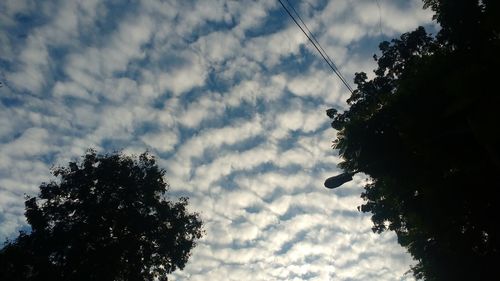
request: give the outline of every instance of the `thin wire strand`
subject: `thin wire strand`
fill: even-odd
[[[379,16],[379,35],[382,35],[382,21],[381,10],[381,6],[379,0],[375,0],[378,8]]]
[[[343,83],[350,92],[353,93],[353,91],[349,84],[347,82],[339,72],[329,61],[321,51],[320,49],[312,38],[306,32],[291,13],[281,0],[278,0],[287,13],[308,39],[313,45],[320,54],[327,64]],[[292,7],[294,6],[289,5]]]
[[[302,31],[315,47],[320,54],[334,72],[338,77],[351,93],[354,91],[333,61],[322,47],[314,35],[309,29],[298,13],[290,2],[286,0],[288,4],[292,9],[309,33],[308,35],[304,30],[298,23],[285,6],[281,2],[281,0],[279,0],[282,5],[294,21],[299,27]]]
[[[349,90],[350,92],[354,92],[352,88],[347,81],[347,80],[343,75],[338,67],[323,48],[317,39],[307,26],[300,15],[294,7],[289,1],[290,0],[285,0],[290,7],[303,25],[311,37],[316,43],[319,47],[320,49],[329,61],[331,65],[335,68],[337,72],[339,77]]]

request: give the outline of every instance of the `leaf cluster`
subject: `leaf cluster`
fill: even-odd
[[[488,280],[494,274],[495,262],[499,257],[499,235],[496,225],[499,218],[495,192],[499,185],[494,176],[500,172],[500,139],[495,129],[499,122],[498,105],[500,101],[497,88],[499,57],[498,17],[493,20],[491,15],[498,6],[498,1],[423,1],[436,12],[436,17],[444,29],[434,38],[421,27],[394,40],[380,44],[381,57],[374,57],[378,64],[374,79],[368,80],[366,73],[357,73],[355,77],[357,88],[348,100],[349,109],[341,113],[331,110],[326,113],[332,120],[332,127],[338,131],[334,145],[344,160],[338,165],[346,172],[363,172],[372,179],[361,196],[366,202],[360,207],[363,212],[371,212],[374,232],[395,231],[400,244],[406,248],[418,262],[413,271],[417,278],[429,280]],[[482,26],[478,34],[465,36],[469,30],[464,30],[459,19],[470,8],[471,13],[462,19]]]
[[[202,224],[198,214],[187,212],[188,198],[182,198],[176,202],[169,201],[166,195],[168,185],[164,178],[165,171],[157,166],[155,158],[146,153],[136,157],[126,156],[120,153],[105,155],[99,155],[90,149],[80,162],[70,162],[68,166],[54,169],[53,174],[58,180],[40,185],[40,194],[36,197],[28,197],[26,201],[26,218],[31,227],[31,233],[21,233],[17,239],[7,244],[0,252],[1,280],[140,280],[167,279],[167,274],[184,267],[196,242],[203,235]]]

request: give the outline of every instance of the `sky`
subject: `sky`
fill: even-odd
[[[24,195],[36,195],[40,184],[51,180],[50,168],[78,159],[91,147],[102,153],[121,150],[129,154],[139,154],[147,150],[157,157],[159,165],[167,171],[171,197],[189,196],[192,211],[199,212],[205,224],[206,235],[199,243],[185,269],[172,275],[171,280],[346,280],[415,280],[407,272],[414,261],[398,244],[393,233],[373,234],[369,215],[358,211],[362,189],[368,179],[362,175],[334,191],[323,188],[323,180],[340,172],[336,166],[340,159],[331,146],[335,133],[325,112],[327,108],[345,109],[349,92],[335,76],[276,0],[178,0],[59,0],[1,0],[0,5],[0,180],[0,240],[15,238],[19,230],[28,229],[24,216]],[[375,64],[372,58],[380,41],[396,37],[421,25],[436,29],[431,12],[423,10],[421,0],[402,0],[293,0],[292,3],[315,36],[351,84],[355,72],[367,72],[371,77]]]

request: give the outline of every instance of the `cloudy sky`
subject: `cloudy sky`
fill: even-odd
[[[391,234],[373,235],[369,216],[356,210],[362,202],[359,196],[366,179],[362,176],[334,191],[323,188],[324,179],[337,173],[338,158],[330,146],[335,134],[325,113],[328,108],[344,109],[348,93],[276,0],[198,0],[131,0],[127,1],[111,0],[1,0],[0,5],[0,130],[0,239],[12,238],[27,225],[23,216],[23,194],[35,194],[41,182],[50,180],[49,171],[52,165],[62,165],[81,156],[90,146],[103,153],[122,149],[129,154],[148,150],[158,157],[160,166],[166,169],[173,196],[189,196],[193,210],[201,213],[207,233],[194,252],[186,269],[171,276],[176,280],[414,280],[406,273],[413,261]],[[422,10],[419,0],[295,0],[291,2],[350,82],[355,72],[374,70],[373,56],[379,42],[424,24],[433,29],[430,12]]]

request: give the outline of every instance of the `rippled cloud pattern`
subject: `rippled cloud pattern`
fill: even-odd
[[[138,0],[123,1],[71,0],[2,0],[0,4],[0,225],[0,239],[11,238],[27,226],[23,213],[24,194],[35,195],[41,182],[50,180],[49,171],[52,165],[62,165],[81,156],[90,146],[101,152],[119,150],[137,154],[149,149],[166,170],[172,196],[190,196],[192,210],[199,212],[206,224],[207,234],[200,242],[186,268],[172,276],[172,280],[413,280],[412,274],[405,274],[412,261],[390,233],[372,234],[369,216],[356,210],[362,202],[359,196],[366,179],[362,176],[333,192],[322,187],[324,179],[336,173],[339,159],[330,146],[335,134],[325,113],[328,108],[345,109],[348,92],[285,13],[278,1],[270,0],[249,1],[219,0],[188,1]],[[290,1],[350,82],[358,71],[370,72],[375,66],[371,58],[379,43],[422,25],[432,25],[430,11],[424,11],[420,1],[337,0],[331,1]]]

